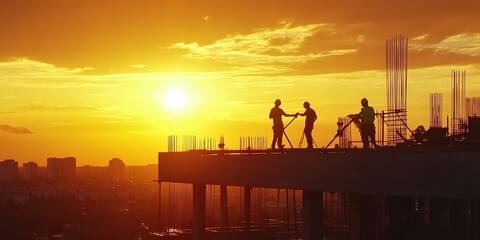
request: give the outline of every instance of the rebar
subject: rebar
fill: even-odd
[[[444,125],[442,124],[443,110],[443,95],[440,93],[431,93],[430,96],[430,109],[429,107],[430,113],[430,128],[440,128]]]
[[[451,111],[452,109],[451,122],[452,126],[451,127],[451,131],[452,135],[457,136],[462,134],[466,132],[466,95],[465,97],[466,89],[466,70],[452,70],[451,74],[452,94],[451,100],[452,102]]]
[[[346,125],[349,123],[350,119],[347,117],[338,117],[338,120],[337,125],[340,131],[344,126],[348,126],[347,127],[343,129],[339,135],[339,139],[338,146],[340,148],[352,148],[352,136],[351,125]]]
[[[387,145],[393,146],[403,141],[400,135],[405,136],[407,135],[407,130],[406,126],[407,122],[407,81],[408,59],[408,39],[402,35],[398,35],[393,38],[387,39],[385,43],[386,53],[386,82],[387,104],[387,111],[396,111],[400,110],[399,114],[389,116],[385,121],[389,123],[387,129]]]
[[[467,117],[480,117],[480,97],[470,97],[466,99]]]

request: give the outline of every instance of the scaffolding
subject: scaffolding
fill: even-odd
[[[172,135],[168,137],[168,152],[188,151],[193,150],[217,150],[218,148],[216,139],[211,137],[199,138],[195,135],[188,135],[180,136]],[[223,139],[223,135],[221,139]]]
[[[452,94],[451,98],[452,104],[451,108],[452,112],[451,125],[451,131],[452,135],[457,136],[464,134],[466,131],[467,120],[466,109],[466,70],[452,70],[451,74]]]
[[[467,115],[467,117],[480,117],[480,97],[471,97],[466,99]]]
[[[376,128],[376,138],[377,144],[383,147],[384,145],[385,147],[385,124],[384,119],[385,115],[385,111],[379,112],[377,110],[376,115],[376,121],[377,119]]]
[[[440,128],[444,125],[442,124],[443,106],[443,95],[440,93],[431,93],[430,96],[430,106],[429,110],[430,114],[430,128]]]
[[[263,150],[267,149],[269,145],[267,137],[253,137],[250,136],[246,137],[240,137],[240,150]]]
[[[338,137],[338,147],[341,148],[351,148],[353,147],[352,142],[352,136],[351,125],[348,125],[349,121],[351,121],[351,119],[347,117],[338,117],[338,120],[337,125],[339,129],[339,130],[344,129],[341,132]],[[347,127],[343,129],[343,128],[344,126],[348,126]]]
[[[407,134],[407,81],[408,59],[408,39],[402,35],[398,35],[385,41],[386,56],[386,80],[387,102],[387,112],[391,112],[396,114],[391,114],[385,115],[383,120],[387,127],[387,145],[394,146],[404,141]]]

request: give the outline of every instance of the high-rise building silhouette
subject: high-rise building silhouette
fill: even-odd
[[[18,175],[18,162],[12,159],[7,159],[7,160],[0,162],[0,182],[9,182],[14,180],[17,179]]]
[[[114,158],[109,161],[108,172],[110,178],[116,180],[123,180],[125,176],[125,163],[120,159],[118,158]]]
[[[47,164],[48,178],[51,179],[56,180],[71,181],[75,180],[76,176],[76,158],[72,157],[68,157],[64,158],[48,158],[47,160]]]
[[[33,180],[37,178],[38,176],[38,164],[34,162],[23,163],[23,177],[28,180]]]

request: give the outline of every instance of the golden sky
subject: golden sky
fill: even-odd
[[[444,120],[450,113],[450,73],[453,68],[467,70],[467,96],[480,96],[480,1],[395,1],[373,0],[365,1],[247,0],[157,1],[135,0],[0,0],[0,159],[13,158],[20,162],[33,161],[45,165],[47,157],[76,156],[78,165],[106,165],[111,158],[119,157],[129,165],[155,163],[158,151],[167,151],[167,135],[194,135],[217,138],[224,133],[227,147],[237,149],[240,136],[266,136],[271,140],[271,121],[267,115],[276,98],[282,99],[282,108],[288,113],[303,112],[302,103],[308,100],[319,116],[313,134],[318,146],[325,146],[335,133],[337,117],[359,112],[361,98],[367,97],[376,110],[386,109],[384,40],[403,33],[409,39],[408,106],[410,127],[428,124],[428,93],[439,92],[444,94]],[[286,131],[296,146],[301,136],[304,119],[294,121]],[[172,95],[185,95],[185,106],[170,107],[165,99]],[[357,130],[353,130],[355,138],[359,139]]]

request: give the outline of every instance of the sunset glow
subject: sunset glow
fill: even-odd
[[[428,95],[433,92],[443,93],[444,123],[450,112],[450,73],[452,69],[467,70],[467,97],[480,95],[480,28],[479,1],[467,1],[460,4],[449,1],[381,1],[373,0],[343,4],[337,1],[196,1],[101,1],[85,0],[55,1],[27,1],[5,0],[0,2],[0,144],[0,159],[14,158],[20,162],[35,161],[44,166],[46,158],[52,156],[75,156],[80,164],[105,165],[108,159],[119,157],[129,164],[156,163],[156,152],[167,150],[167,135],[195,135],[218,138],[224,134],[227,148],[237,148],[241,136],[264,136],[271,140],[272,130],[268,114],[276,98],[282,99],[282,108],[288,113],[303,112],[303,101],[309,101],[319,117],[312,134],[318,145],[323,146],[335,135],[337,117],[359,112],[361,99],[366,97],[376,110],[386,109],[385,40],[401,33],[409,38],[408,75],[408,123],[412,129],[422,124],[428,126]],[[299,143],[304,120],[295,120],[287,131],[293,143]],[[354,129],[354,138],[359,139],[358,131]]]

